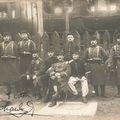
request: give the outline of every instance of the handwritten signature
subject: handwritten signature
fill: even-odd
[[[12,115],[19,118],[19,117],[23,117],[21,116],[28,114],[32,116],[33,116],[34,112],[34,105],[32,101],[28,101],[26,102],[25,103],[25,104],[21,102],[18,106],[18,107],[11,106],[1,107],[0,106],[0,111],[1,111],[10,115]]]
[[[32,98],[27,94],[21,94],[16,97],[18,98],[22,98],[27,97],[31,99],[25,102],[21,102],[18,106],[19,107],[10,106],[6,106],[6,105],[2,107],[0,107],[0,111],[5,113],[6,114],[7,112],[8,115],[12,115],[19,118],[19,117],[23,117],[21,116],[28,114],[32,116],[33,116],[35,108],[34,107],[34,103],[33,105]]]
[[[25,104],[21,102],[18,106],[18,107],[11,106],[1,107],[0,106],[0,111],[1,111],[10,115],[12,115],[19,118],[19,117],[23,117],[21,116],[28,114],[32,116],[33,116],[34,112],[34,108],[35,110],[34,105],[32,101],[27,101]]]

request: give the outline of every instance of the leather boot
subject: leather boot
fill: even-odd
[[[94,85],[95,96],[99,96],[98,85]]]
[[[82,97],[83,104],[84,103],[88,103],[88,102],[86,98],[87,97]]]
[[[57,103],[58,94],[56,92],[52,97],[51,104],[50,102],[49,107],[52,107],[56,105]]]
[[[49,105],[48,107],[52,107],[56,105],[58,103],[56,101],[52,101]]]

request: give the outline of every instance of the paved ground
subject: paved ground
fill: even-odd
[[[114,87],[107,87],[106,92],[108,98],[92,97],[91,90],[88,98],[89,102],[86,104],[81,103],[81,99],[78,99],[78,100],[74,102],[69,101],[65,103],[63,103],[59,102],[54,108],[48,108],[48,103],[46,103],[46,104],[33,98],[32,99],[32,103],[31,101],[30,103],[31,99],[27,97],[26,98],[12,99],[13,104],[10,104],[12,105],[8,107],[11,109],[8,109],[4,112],[6,112],[6,115],[3,115],[3,110],[1,110],[0,120],[16,120],[19,116],[19,120],[30,120],[34,119],[47,120],[69,120],[102,120],[112,120],[116,119],[119,120],[120,118],[120,98],[113,97],[116,95],[116,88]],[[15,111],[18,113],[20,112],[19,108],[23,108],[24,111],[28,111],[28,114],[23,115],[23,111],[21,111],[21,115],[17,114],[16,116]],[[16,108],[18,109],[18,111],[13,109]],[[31,115],[32,113],[36,114],[32,116]],[[10,113],[13,113],[11,116]],[[24,104],[19,104],[22,103]],[[12,109],[10,108],[13,107]]]

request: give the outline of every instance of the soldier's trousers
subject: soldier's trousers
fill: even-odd
[[[88,93],[89,89],[88,88],[88,82],[86,77],[84,75],[82,78],[76,77],[71,76],[68,82],[70,89],[71,87],[72,92],[74,95],[78,95],[78,92],[75,86],[75,85],[79,80],[81,82],[82,92],[82,97],[85,97]]]
[[[105,85],[100,85],[101,92],[101,96],[104,96],[105,94]],[[97,96],[99,96],[99,91],[98,88],[99,90],[99,85],[94,85],[94,89]]]

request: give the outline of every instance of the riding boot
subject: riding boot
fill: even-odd
[[[101,97],[105,97],[105,85],[100,85],[101,91]]]
[[[49,107],[52,107],[56,105],[57,103],[58,94],[56,92],[52,97],[51,104],[50,102]]]

